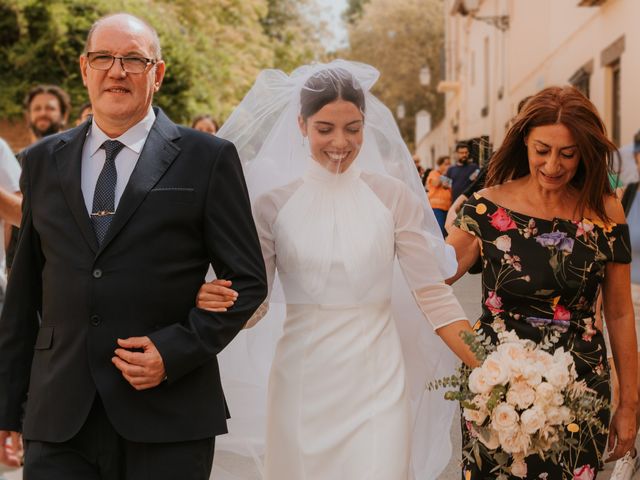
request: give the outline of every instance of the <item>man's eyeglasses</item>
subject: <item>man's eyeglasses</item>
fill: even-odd
[[[145,72],[149,66],[157,63],[157,60],[136,56],[131,56],[121,57],[99,52],[88,52],[86,55],[90,67],[96,70],[108,71],[112,67],[116,59],[119,60],[122,68],[126,73],[136,74],[140,74]]]

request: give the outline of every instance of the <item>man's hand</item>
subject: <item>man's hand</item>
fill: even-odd
[[[132,337],[125,339],[118,339],[117,341],[120,348],[115,349],[115,356],[111,359],[115,366],[121,371],[124,378],[137,390],[144,390],[158,386],[166,377],[165,369],[163,360],[159,352],[149,337]],[[142,352],[130,351],[132,349],[142,349]]]
[[[21,434],[17,432],[11,431],[0,430],[0,463],[10,467],[19,467],[22,465],[23,451],[23,447]]]

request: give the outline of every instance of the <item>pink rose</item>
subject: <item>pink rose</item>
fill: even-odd
[[[564,307],[560,305],[556,305],[555,309],[554,310],[554,320],[569,321],[571,317],[571,314],[569,310],[568,310]]]
[[[593,480],[595,477],[595,469],[590,467],[589,465],[583,465],[583,466],[575,469],[573,473],[573,480]]]
[[[497,295],[495,291],[490,291],[487,300],[486,298],[485,304],[490,311],[495,314],[500,313],[504,311],[501,307],[502,307],[502,302],[501,298]]]
[[[499,207],[495,213],[487,216],[492,219],[491,220],[490,224],[499,231],[502,232],[518,228],[513,220],[508,214],[504,208]]]

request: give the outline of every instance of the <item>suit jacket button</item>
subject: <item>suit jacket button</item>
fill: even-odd
[[[103,273],[101,269],[95,269],[92,273],[93,277],[96,279],[98,279],[102,277]]]
[[[98,315],[93,315],[90,317],[91,323],[92,325],[96,327],[100,325],[102,321],[100,316]]]

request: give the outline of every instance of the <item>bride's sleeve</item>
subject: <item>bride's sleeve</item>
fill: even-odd
[[[254,219],[259,238],[266,270],[268,286],[268,293],[267,297],[254,313],[244,326],[245,329],[255,326],[267,313],[269,309],[269,302],[274,281],[276,264],[275,245],[272,228],[274,222],[277,215],[277,207],[274,201],[267,196],[257,199],[254,210]]]
[[[442,239],[434,236],[428,232],[424,226],[425,207],[410,190],[403,186],[400,190],[394,207],[395,235],[396,254],[405,277],[418,306],[435,330],[460,320],[467,320],[467,316],[453,293],[453,289],[445,284],[435,256],[445,254]]]

